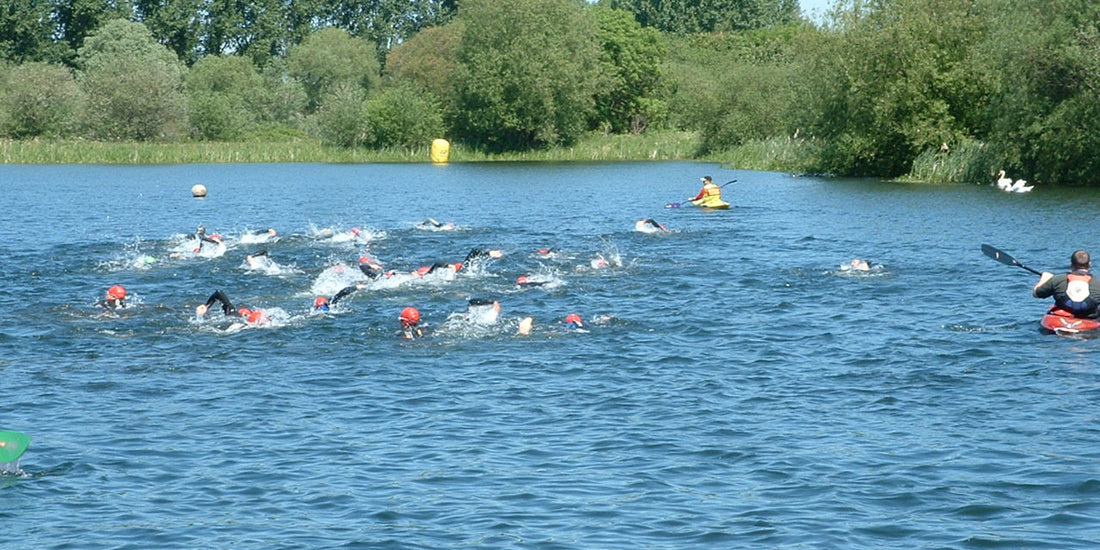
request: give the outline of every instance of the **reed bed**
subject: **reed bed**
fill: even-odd
[[[147,164],[324,162],[331,163],[429,162],[429,147],[411,149],[358,149],[326,146],[317,140],[300,139],[291,141],[253,142],[199,142],[175,143],[67,141],[24,141],[0,140],[0,164]],[[449,159],[453,162],[524,161],[618,161],[641,160],[679,160],[692,158],[698,146],[697,134],[685,132],[657,132],[638,136],[628,136],[593,134],[585,136],[573,146],[503,153],[488,153],[454,145]]]

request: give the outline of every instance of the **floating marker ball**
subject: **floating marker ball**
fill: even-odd
[[[191,189],[193,197],[198,198],[204,198],[207,194],[207,189],[204,185],[200,184],[195,184]]]

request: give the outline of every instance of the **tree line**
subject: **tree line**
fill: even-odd
[[[796,0],[445,0],[249,0],[18,0],[0,12],[0,135],[15,139],[79,138],[96,140],[199,141],[283,140],[311,137],[339,147],[419,148],[439,136],[485,151],[511,151],[570,145],[585,133],[632,134],[670,130],[699,133],[699,156],[710,158],[760,142],[782,143],[799,151],[801,167],[824,173],[894,177],[912,174],[929,180],[985,182],[1000,168],[1040,183],[1100,184],[1100,4],[1085,0],[839,0],[824,20],[811,22],[800,16]]]

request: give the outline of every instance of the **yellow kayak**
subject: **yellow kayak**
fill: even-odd
[[[709,200],[705,199],[695,200],[691,201],[692,204],[697,207],[709,209],[729,209],[730,205],[728,202],[717,200]]]

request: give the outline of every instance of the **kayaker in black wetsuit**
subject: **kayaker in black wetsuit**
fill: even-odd
[[[316,297],[314,304],[314,310],[317,311],[328,312],[331,307],[335,307],[340,300],[346,296],[366,286],[365,284],[358,284],[346,287],[337,292],[330,300],[322,296]]]
[[[97,307],[101,307],[109,311],[114,311],[126,307],[124,301],[127,294],[125,288],[120,285],[113,285],[108,290],[105,298],[97,303]]]
[[[1071,256],[1071,272],[1057,275],[1049,272],[1043,272],[1033,290],[1033,295],[1038,298],[1054,297],[1055,308],[1064,310],[1079,318],[1092,318],[1097,316],[1097,308],[1100,303],[1100,282],[1090,274],[1091,263],[1089,254],[1083,250],[1076,250]]]

